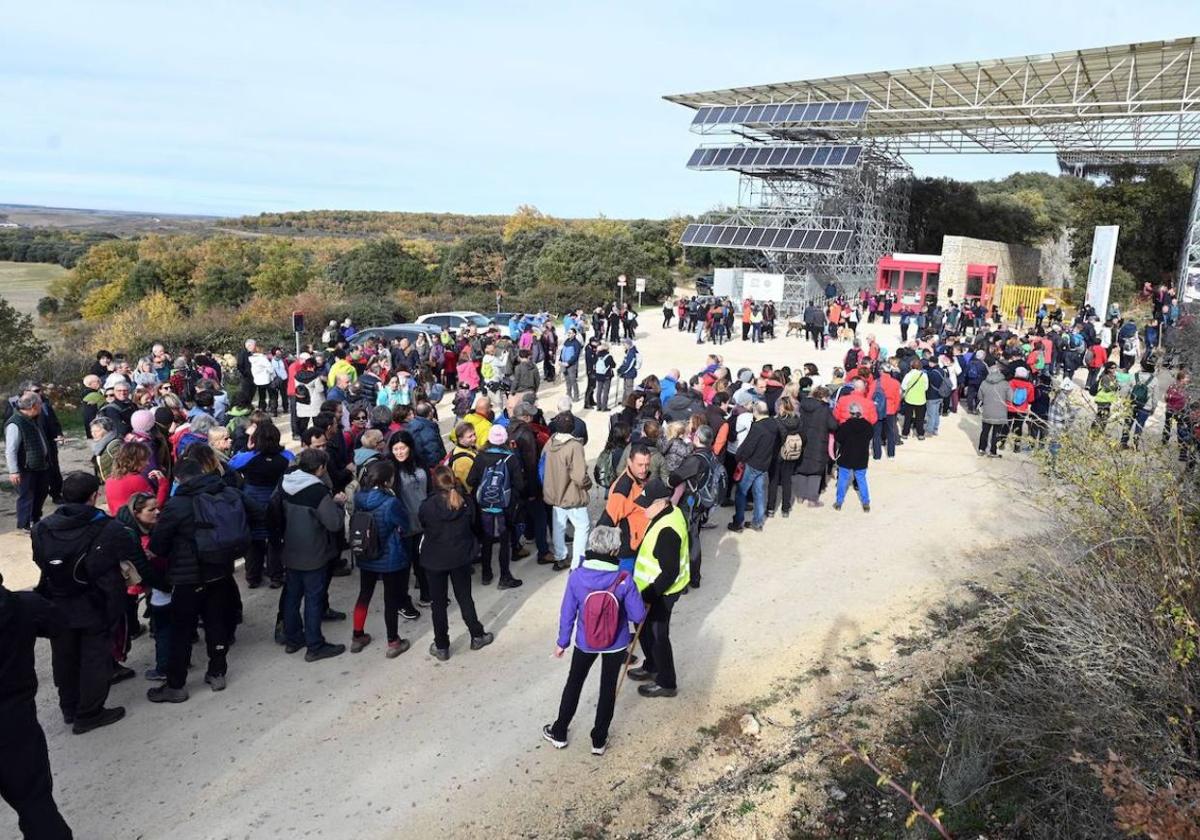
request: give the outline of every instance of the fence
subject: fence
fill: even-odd
[[[1040,306],[1047,297],[1051,297],[1051,289],[1047,287],[1022,286],[1007,284],[1001,287],[1000,301],[998,305],[1005,319],[1010,320],[1015,318],[1018,305],[1024,304],[1026,320],[1032,322],[1035,314]]]

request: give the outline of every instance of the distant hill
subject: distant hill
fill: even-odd
[[[71,208],[60,208],[0,203],[0,226],[15,224],[22,228],[50,228],[97,232],[126,236],[142,233],[200,233],[213,230],[221,220],[215,216],[171,214]]]
[[[471,215],[447,213],[329,210],[308,210],[291,212],[269,213],[223,220],[223,226],[255,232],[286,235],[367,236],[388,235],[403,239],[424,239],[438,241],[452,241],[466,236],[500,234],[508,215]]]

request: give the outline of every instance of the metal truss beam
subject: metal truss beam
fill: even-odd
[[[1200,161],[1198,159],[1193,174],[1192,200],[1182,250],[1178,282],[1179,300],[1184,301],[1188,296],[1184,294],[1191,276],[1200,275]]]

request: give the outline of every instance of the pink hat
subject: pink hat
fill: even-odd
[[[153,428],[155,424],[155,416],[152,411],[143,409],[134,412],[131,417],[131,427],[134,432],[140,434],[148,434]]]
[[[508,439],[508,435],[506,427],[498,424],[494,424],[489,431],[488,436],[488,442],[493,445],[501,446],[507,443]]]

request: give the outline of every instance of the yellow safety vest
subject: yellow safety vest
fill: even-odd
[[[668,595],[677,594],[687,587],[690,581],[690,560],[687,525],[685,518],[680,508],[676,506],[666,515],[661,517],[650,526],[641,542],[635,563],[634,579],[639,592],[644,592],[647,588],[662,572],[660,564],[653,552],[660,532],[667,529],[675,531],[680,539],[680,548],[679,571],[676,579],[664,594]]]

